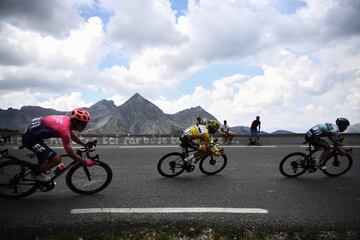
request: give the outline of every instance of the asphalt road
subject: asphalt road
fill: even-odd
[[[12,201],[0,199],[0,233],[30,229],[49,231],[66,227],[75,227],[91,226],[98,227],[143,225],[148,226],[173,225],[228,226],[244,226],[254,228],[285,229],[307,228],[360,230],[360,147],[355,147],[353,153],[354,164],[351,170],[342,177],[330,178],[319,172],[311,174],[307,173],[296,179],[289,179],[282,176],[278,169],[279,163],[284,156],[295,151],[305,151],[300,146],[254,147],[224,147],[229,160],[227,167],[220,174],[213,176],[203,175],[198,168],[192,173],[185,173],[175,178],[168,179],[159,175],[156,168],[158,160],[166,153],[181,150],[177,147],[149,147],[125,148],[101,146],[97,148],[102,160],[112,167],[114,174],[113,180],[107,189],[100,193],[89,196],[82,196],[74,193],[67,188],[63,177],[57,181],[57,186],[50,192],[38,192],[24,199]],[[265,209],[269,212],[265,214],[247,213],[108,213],[86,214],[71,214],[71,210],[87,208],[256,208]],[[25,152],[11,149],[12,154],[24,155]]]

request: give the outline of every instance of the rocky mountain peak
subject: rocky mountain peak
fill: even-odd
[[[96,103],[89,108],[90,109],[101,109],[114,110],[116,107],[116,105],[115,105],[113,100],[108,100],[102,99],[104,100],[101,100]]]
[[[140,103],[151,103],[148,100],[143,97],[138,93],[135,93],[134,95],[127,100],[124,104],[125,106],[125,104]]]

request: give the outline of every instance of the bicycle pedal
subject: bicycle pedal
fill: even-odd
[[[317,171],[317,168],[312,168],[314,167],[308,169],[309,174],[310,173],[313,173]]]
[[[185,170],[188,172],[190,172],[194,171],[195,167],[194,165],[190,165],[186,166]]]
[[[48,181],[50,182],[38,182],[40,183],[38,188],[39,188],[40,191],[45,192],[51,191],[56,185],[56,182],[52,181]]]

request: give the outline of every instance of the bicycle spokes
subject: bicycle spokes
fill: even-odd
[[[110,182],[112,178],[112,172],[110,167],[106,164],[102,162],[98,162],[91,167],[78,165],[72,168],[68,173],[66,178],[67,184],[72,191],[82,194],[90,194],[95,193],[101,191],[107,187]]]
[[[173,174],[175,171],[176,166],[176,162],[175,161],[171,161],[170,163],[169,161],[170,171],[172,171]]]
[[[351,168],[352,164],[352,159],[350,156],[344,155],[335,155],[325,160],[323,164],[325,168],[322,170],[324,174],[333,177],[339,176],[345,173]]]
[[[332,164],[333,167],[340,167],[340,162],[338,160],[334,160]]]
[[[200,171],[204,173],[204,174],[211,175],[216,174],[223,170],[225,167],[227,163],[227,158],[225,154],[214,156],[216,155],[208,155],[204,156],[200,162],[199,167],[200,167]]]
[[[282,175],[292,178],[292,177],[296,177],[302,174],[306,171],[307,167],[307,159],[306,155],[302,153],[292,153],[294,154],[290,154],[283,159],[280,164],[279,168]]]
[[[184,161],[183,156],[181,153],[173,152],[175,153],[170,153],[164,156],[159,160],[157,168],[159,173],[164,176],[167,177],[173,177],[178,175],[182,173],[185,169],[185,165]]]
[[[91,181],[90,173],[88,168],[89,167],[85,166],[83,168],[85,172],[85,174],[88,180]]]
[[[37,187],[36,180],[32,176],[32,170],[29,163],[26,163],[18,161],[10,161],[6,162],[3,162],[0,167],[0,196],[7,198],[17,198],[26,196],[30,194],[35,191]]]

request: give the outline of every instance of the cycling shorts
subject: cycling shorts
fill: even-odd
[[[181,143],[181,147],[185,148],[189,148],[195,150],[197,150],[199,148],[199,144],[198,144],[194,142],[186,135],[181,135],[179,138]]]
[[[330,150],[331,148],[330,144],[324,140],[317,136],[311,135],[313,136],[310,136],[306,135],[305,138],[306,142],[310,143],[312,145],[316,148],[319,149]]]
[[[250,131],[251,137],[255,137],[253,136],[258,137],[259,137],[259,133],[257,129],[255,128],[251,128]]]
[[[41,139],[36,138],[34,134],[33,134],[29,131],[27,131],[23,134],[22,139],[22,145],[28,149],[35,153],[40,163],[44,160],[51,160],[57,153],[46,145],[46,143]]]

